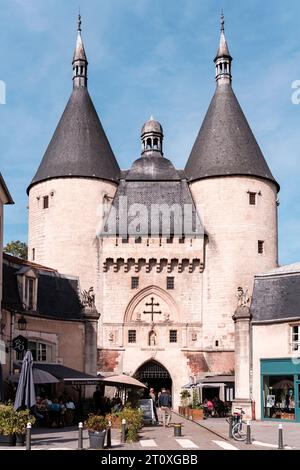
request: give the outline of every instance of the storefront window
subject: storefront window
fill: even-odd
[[[263,376],[263,387],[264,417],[266,418],[295,420],[295,394],[294,375],[285,375],[283,376]]]
[[[52,346],[48,344],[36,341],[29,341],[28,344],[28,350],[30,350],[32,354],[34,362],[46,362],[46,361],[50,362],[52,359]],[[24,352],[20,353],[17,353],[16,356],[17,360],[23,360],[24,354]]]

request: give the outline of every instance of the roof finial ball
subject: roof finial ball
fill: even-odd
[[[163,156],[163,130],[161,124],[153,118],[152,114],[149,119],[143,126],[141,131],[142,149],[142,156]]]

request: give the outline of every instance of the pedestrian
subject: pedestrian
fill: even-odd
[[[160,423],[159,422],[157,413],[156,404],[156,397],[155,393],[154,388],[150,388],[149,395],[149,396],[152,400],[153,404],[153,408],[156,424]]]
[[[169,425],[171,418],[171,406],[172,406],[170,393],[167,392],[165,388],[162,388],[161,393],[158,400],[160,409],[161,409],[163,421],[163,426],[165,427],[169,427]]]
[[[102,396],[100,391],[100,387],[98,386],[96,386],[96,389],[93,395],[94,406],[94,410],[96,414],[100,412],[102,401]]]
[[[208,398],[207,404],[207,408],[208,414],[210,417],[213,416],[214,409],[214,405],[212,401],[209,399]]]

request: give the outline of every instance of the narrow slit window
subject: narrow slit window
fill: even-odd
[[[129,330],[128,333],[128,343],[136,343],[136,330]]]
[[[252,205],[256,205],[256,193],[254,192],[249,192],[249,204]]]
[[[174,289],[174,277],[167,277],[167,289],[170,290]]]
[[[264,241],[260,240],[258,240],[258,254],[263,254],[264,252]]]
[[[172,343],[177,343],[177,330],[170,330],[169,335],[169,342]]]
[[[49,207],[49,196],[44,196],[43,199],[43,209],[48,209]]]
[[[131,280],[131,288],[133,289],[137,289],[139,286],[139,277],[132,277]]]

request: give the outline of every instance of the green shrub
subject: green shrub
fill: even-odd
[[[92,414],[88,414],[88,418],[85,422],[85,428],[90,431],[93,432],[100,432],[107,429],[108,424],[108,420],[104,416]]]
[[[14,432],[17,434],[24,434],[26,433],[27,423],[30,422],[32,426],[36,421],[35,417],[34,417],[30,415],[30,411],[27,409],[23,410],[19,410],[15,412],[15,428]]]
[[[0,435],[10,435],[15,433],[20,434],[25,434],[28,421],[32,424],[36,423],[35,422],[35,418],[31,416],[28,409],[23,410],[15,411],[12,404],[0,404]]]
[[[142,426],[143,418],[143,414],[141,409],[135,409],[128,406],[125,406],[121,412],[118,415],[122,421],[124,418],[126,421],[126,442],[137,442],[139,438],[138,433]]]

